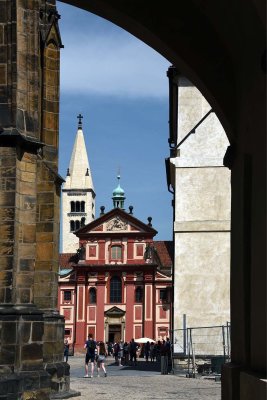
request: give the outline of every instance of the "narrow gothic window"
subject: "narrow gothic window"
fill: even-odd
[[[138,303],[142,302],[143,298],[143,291],[141,287],[137,287],[135,291],[135,302],[140,302]]]
[[[80,222],[81,221],[77,220],[75,222],[75,230],[78,230],[80,227]]]
[[[114,260],[121,260],[122,256],[122,248],[123,247],[115,245],[117,246],[112,246],[111,249],[111,259]]]
[[[70,230],[72,233],[75,229],[75,223],[72,219],[70,222]]]
[[[81,227],[85,226],[85,217],[82,217],[81,220]]]
[[[94,288],[90,288],[89,293],[89,303],[91,304],[95,304],[96,302],[96,289]]]
[[[76,210],[74,211],[79,212],[80,212],[80,202],[78,201],[76,201]]]
[[[122,286],[121,279],[117,276],[115,276],[111,278],[110,283],[110,303],[121,303],[122,299]]]
[[[83,200],[81,203],[81,212],[85,212],[85,203]]]
[[[75,202],[73,201],[72,200],[70,204],[71,206],[71,212],[75,212]]]

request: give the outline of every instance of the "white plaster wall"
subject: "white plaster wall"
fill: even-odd
[[[177,223],[184,222],[192,223],[198,221],[213,221],[213,223],[219,221],[229,221],[230,217],[230,173],[228,169],[223,167],[204,167],[200,168],[176,168],[176,199],[175,220]]]
[[[176,160],[176,165],[181,167],[207,166],[215,166],[222,165],[223,158],[226,149],[229,144],[227,137],[216,115],[212,112],[196,130],[195,134],[190,135],[180,147],[180,156]],[[211,108],[209,104],[196,87],[187,85],[191,84],[185,78],[181,78],[179,90],[178,101],[178,142],[180,142]]]
[[[202,124],[181,146],[177,157],[171,160],[174,169],[175,209],[174,234],[175,242],[174,279],[174,329],[183,329],[183,315],[186,315],[187,327],[222,325],[230,320],[230,176],[230,171],[223,166],[223,159],[228,143],[227,137],[216,115],[212,112]],[[198,90],[183,78],[180,82],[178,112],[178,143],[211,108]]]
[[[174,296],[175,308],[174,321],[175,329],[181,329],[183,322],[183,315],[186,314],[187,326],[189,327],[208,326],[226,324],[230,317],[229,311],[230,309],[230,262],[229,257],[230,237],[228,232],[185,232],[187,233],[176,234],[175,275],[175,291]]]

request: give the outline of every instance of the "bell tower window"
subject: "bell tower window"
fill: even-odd
[[[71,212],[75,212],[75,202],[73,201],[72,200],[70,204],[71,208]]]
[[[75,231],[75,223],[72,219],[70,222],[70,230],[71,232]]]
[[[83,200],[81,203],[81,212],[85,212],[85,203]]]

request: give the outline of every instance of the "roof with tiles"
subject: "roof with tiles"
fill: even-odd
[[[172,260],[173,242],[171,241],[154,241],[154,246],[157,251],[157,254],[159,258],[161,264],[163,268],[171,268],[172,266]],[[61,253],[59,256],[59,263],[60,269],[67,269],[72,267],[72,265],[77,263],[77,254],[75,253]]]
[[[71,266],[77,262],[77,254],[75,253],[60,253],[59,256],[59,263],[60,269],[67,269],[71,268]]]
[[[173,246],[173,242],[171,241],[154,241],[154,246],[157,251],[157,253],[161,262],[162,266],[166,268],[171,268],[172,266],[172,258]]]

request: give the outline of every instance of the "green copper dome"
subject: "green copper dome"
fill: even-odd
[[[119,196],[124,196],[125,193],[123,189],[121,188],[119,180],[120,180],[120,175],[117,176],[118,181],[118,185],[113,191],[113,197],[116,196],[116,197]]]
[[[113,191],[113,196],[112,196],[114,208],[119,208],[124,209],[125,192],[124,191],[121,187],[120,184],[120,175],[117,176],[118,181],[118,185]]]

